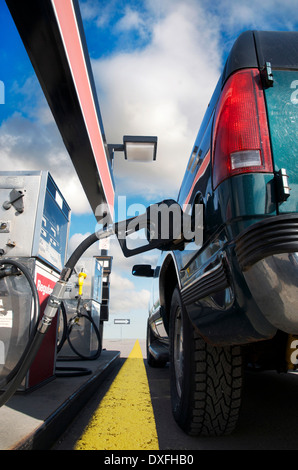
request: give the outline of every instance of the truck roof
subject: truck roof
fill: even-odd
[[[298,32],[278,31],[246,31],[238,37],[233,46],[228,57],[223,71],[221,84],[223,85],[229,76],[234,72],[243,68],[262,68],[266,62],[270,62],[272,69],[298,69]]]

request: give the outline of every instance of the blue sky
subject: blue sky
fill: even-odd
[[[228,53],[234,41],[241,32],[248,29],[285,30],[298,30],[298,0],[237,0],[220,0],[213,2],[206,0],[79,0],[104,126],[109,143],[120,143],[124,134],[157,135],[159,139],[157,161],[151,164],[127,163],[120,154],[116,154],[114,169],[117,196],[126,196],[129,204],[140,203],[146,206],[167,197],[176,197],[201,120]],[[0,0],[0,80],[5,84],[5,104],[0,105],[0,160],[2,170],[49,169],[72,209],[70,251],[89,233],[95,230],[96,224],[88,203],[74,171],[26,53],[4,1]],[[106,334],[110,337],[119,335],[144,338],[150,287],[149,282],[131,277],[131,266],[140,261],[156,263],[156,253],[148,253],[135,259],[124,259],[116,241],[111,240],[111,253],[114,257],[113,272],[111,280],[111,324],[106,326]],[[121,332],[113,329],[113,318],[131,318],[131,325]]]

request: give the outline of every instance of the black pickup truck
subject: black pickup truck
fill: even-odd
[[[162,367],[170,360],[172,410],[177,423],[190,435],[223,435],[233,431],[237,423],[241,402],[243,372],[246,367],[284,372],[296,367],[295,350],[291,349],[298,331],[298,98],[298,32],[287,32],[246,31],[240,35],[233,46],[205,114],[190,156],[177,200],[182,211],[186,210],[191,218],[197,205],[202,208],[203,227],[200,242],[190,239],[162,246],[157,266],[135,265],[132,274],[153,278],[147,337],[147,361],[153,367]]]

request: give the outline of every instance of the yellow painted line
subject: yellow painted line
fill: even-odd
[[[75,450],[159,450],[157,433],[146,371],[139,342],[137,340],[129,356],[126,360],[110,388],[98,407],[83,434],[75,446]]]

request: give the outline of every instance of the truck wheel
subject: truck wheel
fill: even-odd
[[[173,416],[180,427],[189,435],[216,436],[229,434],[234,430],[237,423],[241,402],[242,380],[242,358],[240,346],[215,347],[206,343],[193,327],[181,299],[179,290],[176,286],[173,294],[170,315],[170,366],[171,396]]]

